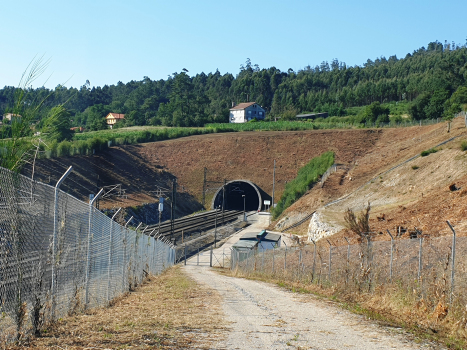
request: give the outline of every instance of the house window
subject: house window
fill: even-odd
[[[263,114],[263,112],[260,111],[259,114],[261,117]]]
[[[248,115],[251,115],[251,111],[248,111]]]

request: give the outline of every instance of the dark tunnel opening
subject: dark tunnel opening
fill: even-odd
[[[262,200],[258,189],[252,184],[246,181],[233,181],[226,184],[225,189],[225,195],[224,210],[244,210],[244,204],[246,211],[257,211],[261,208],[260,204]],[[224,190],[221,188],[215,195],[213,202],[213,208],[222,208]]]

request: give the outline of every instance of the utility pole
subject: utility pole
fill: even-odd
[[[275,172],[276,164],[276,160],[274,160],[273,177],[273,183],[272,200],[272,207],[274,210],[274,200],[275,184]]]
[[[222,221],[223,225],[225,224],[224,219],[225,200],[225,191],[226,183],[226,179],[224,179],[223,193],[222,202]]]
[[[174,223],[175,215],[176,197],[176,190],[177,182],[176,178],[174,178],[173,183],[172,196],[171,215],[171,238],[173,238],[174,232]]]
[[[207,169],[208,168],[204,167],[204,172],[203,189],[203,193],[202,204],[205,209],[205,201],[206,185],[207,173]]]

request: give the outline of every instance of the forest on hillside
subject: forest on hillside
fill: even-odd
[[[298,71],[290,69],[284,72],[274,67],[262,69],[247,59],[236,76],[230,73],[222,74],[218,71],[206,74],[202,73],[191,76],[186,68],[174,73],[165,80],[155,80],[145,77],[140,81],[133,81],[91,88],[89,82],[78,88],[59,86],[52,90],[43,87],[25,89],[23,101],[27,104],[36,101],[45,101],[37,117],[36,129],[44,127],[54,107],[61,105],[67,110],[60,113],[70,119],[70,126],[83,126],[90,130],[99,130],[107,127],[103,118],[110,112],[126,114],[122,126],[145,125],[184,126],[202,126],[207,123],[228,122],[229,108],[235,103],[255,101],[266,109],[268,118],[293,118],[297,113],[310,112],[328,112],[330,116],[344,116],[355,113],[353,107],[368,106],[360,117],[363,122],[378,118],[388,118],[389,111],[385,104],[399,101],[413,119],[439,118],[453,116],[467,101],[467,45],[435,41],[408,54],[403,59],[394,56],[369,59],[361,66],[348,66],[336,59],[313,67],[308,66]],[[0,90],[0,115],[12,111],[18,88],[7,86]]]

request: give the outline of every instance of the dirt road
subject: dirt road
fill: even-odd
[[[214,289],[222,296],[223,311],[229,324],[227,333],[223,340],[214,345],[214,349],[356,349],[360,350],[373,349],[442,349],[436,345],[415,343],[399,330],[384,328],[367,320],[362,316],[352,314],[331,304],[311,296],[293,293],[279,288],[271,284],[220,275],[209,268],[209,254],[191,258],[184,270],[197,281]],[[256,215],[248,219],[256,221],[253,225],[233,237],[221,248],[214,252],[216,256],[222,256],[223,251],[227,252],[232,244],[248,230],[255,231],[268,225],[268,217]]]

